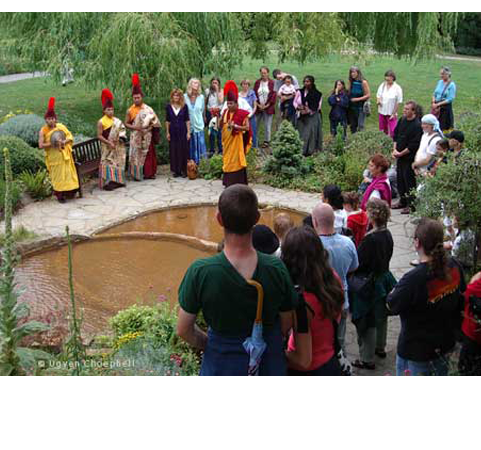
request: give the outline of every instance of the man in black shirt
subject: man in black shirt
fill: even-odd
[[[409,214],[413,201],[413,197],[411,191],[416,188],[416,181],[415,174],[411,166],[414,161],[416,152],[418,150],[423,132],[418,114],[419,106],[413,101],[409,101],[404,105],[403,116],[396,126],[394,133],[394,145],[392,155],[397,161],[397,186],[400,198],[399,204],[392,209],[402,209],[401,214]]]

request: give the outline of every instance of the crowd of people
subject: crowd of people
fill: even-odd
[[[448,68],[442,68],[428,115],[413,101],[405,102],[400,120],[396,113],[404,98],[393,71],[388,70],[376,96],[379,115],[379,128],[393,139],[392,158],[396,161],[395,176],[390,177],[391,163],[382,153],[370,157],[359,191],[342,193],[337,185],[325,186],[319,203],[300,227],[294,227],[288,215],[277,216],[273,230],[257,223],[259,219],[257,196],[247,185],[247,151],[259,145],[259,124],[264,124],[264,141],[260,147],[269,148],[276,111],[296,127],[303,142],[303,155],[309,155],[322,149],[322,95],[311,75],[304,76],[302,88],[294,75],[275,69],[271,80],[268,67],[261,67],[258,81],[241,80],[240,89],[231,79],[222,87],[220,79],[214,76],[204,93],[199,79],[190,79],[185,93],[179,88],[173,89],[165,113],[165,128],[170,154],[170,167],[174,177],[187,177],[188,165],[217,152],[223,157],[223,183],[226,189],[220,197],[217,219],[226,236],[217,256],[197,261],[188,270],[179,289],[179,335],[196,348],[203,350],[202,374],[246,374],[247,355],[244,344],[256,316],[258,290],[251,281],[260,284],[265,299],[261,313],[266,347],[260,366],[260,374],[339,375],[351,372],[344,346],[347,320],[351,319],[356,328],[360,355],[351,365],[366,370],[375,370],[375,357],[386,358],[387,316],[398,313],[402,320],[397,352],[397,374],[447,374],[450,354],[461,334],[464,338],[458,369],[463,373],[480,373],[481,345],[481,274],[476,275],[466,288],[463,272],[471,263],[458,257],[462,239],[471,239],[468,228],[454,217],[444,217],[443,223],[425,218],[416,226],[414,243],[418,256],[413,269],[397,282],[389,270],[394,241],[387,226],[391,209],[401,208],[404,215],[413,211],[415,193],[422,190],[425,177],[436,176],[437,167],[445,162],[450,151],[458,161],[464,150],[464,133],[453,129],[452,104],[457,90]],[[123,122],[114,115],[113,94],[105,88],[101,95],[103,115],[96,125],[102,150],[98,181],[102,189],[112,190],[126,185],[127,177],[135,181],[156,177],[157,167],[155,145],[159,142],[161,122],[153,109],[145,104],[138,74],[132,77],[132,103]],[[57,200],[62,203],[73,197],[80,187],[72,152],[73,136],[56,118],[55,99],[51,98],[45,116],[46,124],[39,132],[39,148],[45,149],[46,163]],[[338,79],[329,97],[331,134],[361,131],[370,109],[370,88],[358,67],[349,69],[348,84]],[[201,310],[210,330],[206,333],[197,327],[195,318]],[[393,205],[393,179],[400,199]],[[130,133],[128,163],[126,168],[127,129]],[[209,153],[206,146],[205,127],[209,137]]]
[[[359,347],[359,358],[351,362],[353,366],[365,370],[376,370],[376,358],[386,358],[388,316],[400,315],[401,325],[396,354],[396,375],[447,375],[452,365],[451,356],[458,341],[462,343],[456,371],[468,375],[481,374],[481,271],[466,285],[462,266],[445,249],[443,223],[432,219],[421,219],[414,232],[414,244],[420,263],[397,282],[389,269],[393,251],[393,238],[388,228],[390,208],[385,200],[371,195],[364,208],[359,209],[359,196],[354,191],[343,195],[345,217],[341,222],[352,227],[351,234],[345,232],[335,208],[340,196],[335,186],[327,186],[322,199],[300,226],[295,226],[289,216],[283,213],[275,217],[273,230],[257,223],[260,217],[257,196],[249,186],[237,184],[224,190],[219,199],[217,220],[224,230],[224,239],[217,255],[195,261],[187,270],[178,292],[179,302],[178,335],[202,353],[201,375],[248,375],[251,360],[245,342],[249,338],[259,305],[258,282],[263,290],[262,316],[263,334],[263,350],[258,358],[258,375],[350,375],[352,366],[345,356],[344,341],[347,320],[351,319],[356,329]],[[200,312],[208,326],[207,333],[195,323]]]

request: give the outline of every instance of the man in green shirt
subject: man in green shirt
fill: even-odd
[[[179,314],[177,330],[179,336],[194,347],[204,351],[201,375],[247,375],[249,358],[242,344],[246,337],[250,335],[256,314],[257,298],[257,289],[246,281],[255,280],[261,284],[264,291],[263,314],[264,338],[268,346],[262,358],[259,374],[264,375],[285,375],[286,365],[283,347],[283,338],[292,326],[293,313],[297,300],[297,294],[293,286],[288,272],[282,261],[277,258],[256,251],[252,244],[252,231],[260,216],[257,197],[252,189],[244,185],[237,184],[226,189],[219,198],[217,220],[224,229],[224,251],[215,256],[195,261],[188,269],[179,288]],[[196,317],[201,310],[209,329],[207,334],[195,325]]]

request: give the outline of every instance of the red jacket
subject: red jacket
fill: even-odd
[[[356,213],[350,214],[347,219],[347,226],[353,233],[354,238],[356,246],[356,248],[358,247],[363,238],[366,233],[368,224],[368,218],[367,213],[361,210],[360,212]]]
[[[270,106],[265,110],[264,110],[267,114],[271,115],[275,114],[276,93],[274,89],[274,81],[270,79],[268,79],[268,84],[269,92],[267,102]],[[253,89],[256,95],[257,99],[257,100],[260,104],[258,91],[259,91],[260,84],[262,80],[258,79],[255,83],[254,85],[254,89]]]
[[[477,323],[476,319],[473,316],[470,306],[469,297],[472,296],[481,297],[481,279],[480,279],[468,285],[465,294],[465,314],[462,325],[462,330],[465,335],[472,340],[481,346],[481,323]]]

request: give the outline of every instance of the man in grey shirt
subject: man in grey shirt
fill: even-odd
[[[344,350],[344,345],[346,329],[346,324],[349,306],[347,276],[358,268],[358,257],[355,245],[351,239],[347,237],[335,232],[334,225],[334,212],[331,206],[325,203],[320,203],[312,210],[312,217],[313,225],[321,240],[324,247],[329,252],[329,261],[332,267],[341,278],[344,291],[345,300],[341,320],[338,329],[338,337],[340,345]]]

